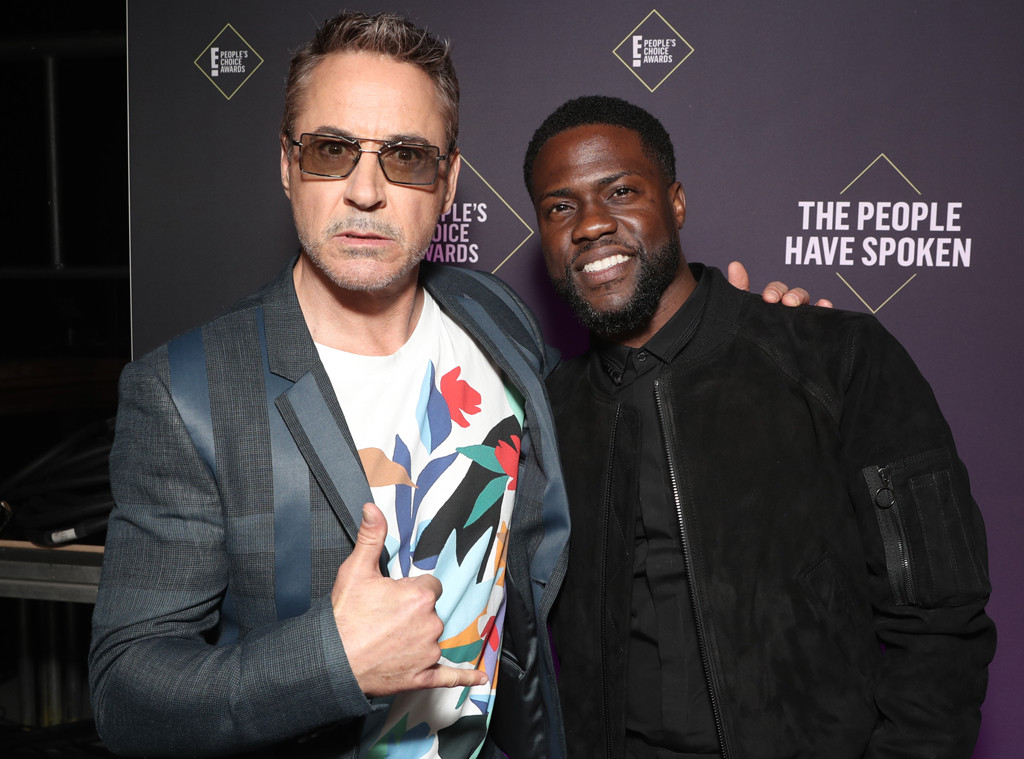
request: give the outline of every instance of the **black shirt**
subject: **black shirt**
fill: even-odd
[[[697,287],[671,319],[639,350],[595,339],[595,346],[606,372],[602,379],[602,388],[638,411],[641,425],[638,455],[639,499],[636,510],[635,554],[627,669],[626,757],[682,759],[719,756],[719,743],[699,647],[681,541],[680,519],[670,477],[654,384],[668,363],[677,356],[695,332],[707,299],[707,283],[699,280]]]

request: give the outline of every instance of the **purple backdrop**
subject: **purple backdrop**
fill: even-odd
[[[364,11],[397,10],[453,40],[463,94],[461,147],[466,161],[455,210],[440,226],[430,256],[497,272],[524,295],[541,317],[550,340],[568,352],[580,350],[581,332],[550,294],[539,262],[532,212],[521,181],[521,156],[533,128],[559,103],[578,94],[605,93],[630,99],[660,116],[674,138],[690,208],[682,242],[688,258],[722,266],[736,257],[748,265],[755,288],[776,277],[803,286],[845,308],[874,311],[915,357],[944,406],[987,522],[994,593],[989,609],[1001,633],[976,758],[1015,757],[1024,741],[1024,655],[1022,525],[1014,499],[1023,489],[1017,439],[1023,417],[1018,390],[1024,383],[1018,336],[1024,275],[1016,260],[1024,222],[1020,125],[1024,119],[1024,56],[1019,52],[1024,6],[1008,0],[971,4],[941,0],[797,0],[646,3],[600,0],[504,3],[407,1],[399,4],[365,2]],[[129,4],[129,39],[133,340],[136,354],[211,316],[268,278],[296,248],[288,207],[279,185],[277,132],[289,50],[309,37],[316,23],[337,11],[335,2],[248,0]]]

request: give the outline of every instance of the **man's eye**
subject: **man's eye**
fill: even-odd
[[[311,146],[316,154],[322,158],[328,160],[335,160],[351,155],[352,147],[344,142],[329,140],[319,140]]]
[[[418,164],[425,161],[426,151],[410,146],[398,146],[389,151],[385,157],[388,161],[398,164]]]

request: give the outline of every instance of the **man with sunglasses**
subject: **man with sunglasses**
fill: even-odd
[[[439,217],[452,205],[458,176],[458,87],[447,46],[397,15],[344,14],[328,21],[291,62],[281,137],[281,180],[292,207],[302,252],[271,283],[224,315],[134,362],[125,370],[111,468],[115,499],[90,651],[92,700],[101,737],[117,752],[153,755],[213,754],[263,750],[322,756],[494,756],[557,757],[565,754],[546,616],[561,583],[569,525],[556,442],[542,381],[555,364],[531,315],[503,283],[488,275],[421,262]]]
[[[153,755],[215,754],[262,750],[289,739],[288,754],[365,757],[397,746],[418,756],[473,756],[485,744],[497,689],[498,651],[507,657],[500,689],[518,713],[532,713],[537,724],[511,735],[531,742],[523,754],[558,755],[562,741],[543,617],[544,583],[556,589],[567,521],[558,461],[541,382],[552,360],[531,317],[505,286],[477,273],[420,264],[439,218],[453,203],[458,173],[458,87],[447,46],[398,16],[345,14],[328,21],[292,59],[281,136],[281,177],[303,250],[275,280],[225,315],[136,361],[125,371],[111,469],[115,498],[89,662],[98,730],[116,752]],[[518,532],[510,538],[513,504]]]

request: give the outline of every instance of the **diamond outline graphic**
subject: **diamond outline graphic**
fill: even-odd
[[[890,166],[914,191],[918,195],[923,195],[916,187],[896,165],[883,152],[865,167],[839,194],[842,195],[869,171],[880,159],[884,159]]]
[[[695,49],[656,9],[652,9],[643,20],[626,35],[620,43],[613,48],[612,52],[629,71],[652,93],[666,81],[693,53]],[[689,50],[686,54],[653,88],[637,73],[633,66],[619,55],[618,50],[639,29],[650,19],[652,15],[656,15]]]
[[[229,100],[233,97],[256,71],[263,64],[264,60],[250,43],[233,27],[231,23],[227,23],[204,48],[196,58],[193,63],[224,97]],[[205,67],[199,63],[206,56],[209,50],[225,32],[229,28],[246,46],[248,50],[252,52],[258,60],[258,62],[243,80],[232,91],[230,95],[226,93],[214,79],[209,74]]]
[[[873,308],[839,272],[836,272],[836,275],[850,290],[872,314],[876,314],[886,305],[915,278],[917,273],[914,274],[884,300],[877,308]]]
[[[483,176],[469,161],[463,153],[461,156],[462,163],[472,171],[484,184],[527,230],[527,234],[512,251],[508,253],[505,257],[490,273],[495,274],[534,234],[534,230],[530,226],[512,207],[502,196]]]
[[[872,314],[876,314],[907,286],[918,275],[915,273],[894,291],[878,306],[874,308],[864,299],[851,283],[846,280],[839,272],[835,272],[837,276],[843,283]],[[923,195],[920,191],[898,167],[882,152],[862,170],[839,194],[842,195],[868,172],[882,158],[914,191],[918,195]]]

